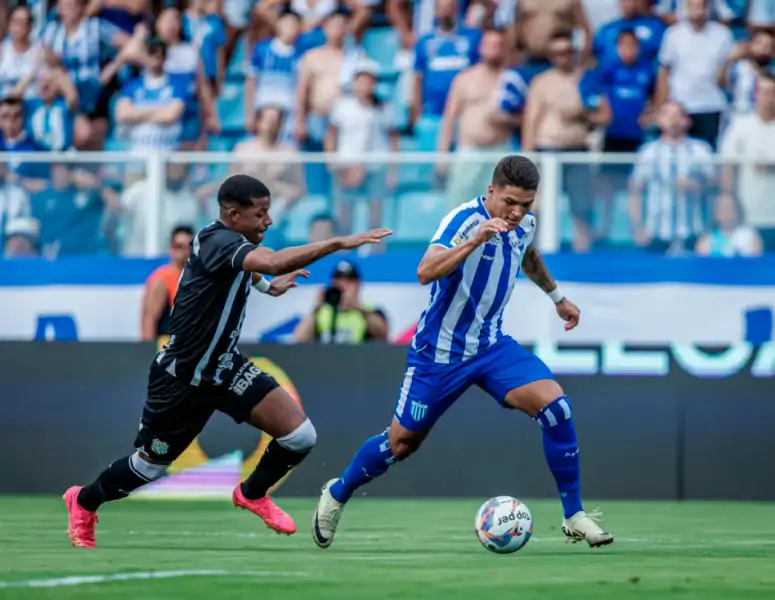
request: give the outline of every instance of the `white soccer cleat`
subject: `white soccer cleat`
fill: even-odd
[[[613,534],[603,531],[598,524],[601,516],[601,512],[595,511],[588,513],[581,511],[569,518],[563,520],[562,526],[562,530],[566,538],[566,542],[576,543],[580,541],[585,541],[593,548],[611,544],[615,541]]]
[[[312,533],[315,543],[322,548],[328,548],[332,543],[340,519],[345,505],[335,500],[329,491],[329,487],[338,479],[332,479],[323,486],[318,506],[313,516]]]

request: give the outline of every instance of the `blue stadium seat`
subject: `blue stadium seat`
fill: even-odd
[[[309,231],[309,226],[313,217],[320,213],[330,211],[330,204],[326,197],[321,195],[310,195],[301,199],[286,216],[285,237],[290,244],[306,243]]]
[[[250,52],[248,50],[248,35],[242,35],[237,41],[234,53],[226,69],[226,76],[230,79],[241,79],[245,77],[245,60],[250,56]]]
[[[394,58],[396,53],[399,49],[400,43],[398,32],[395,28],[378,28],[366,30],[363,40],[363,46],[368,56],[379,64],[381,73],[395,73],[396,69],[394,63]]]
[[[241,82],[227,81],[224,85],[217,102],[217,108],[222,128],[224,132],[239,132],[244,131],[245,123],[244,118],[245,114],[244,107],[244,86]]]
[[[426,192],[409,192],[398,198],[398,217],[395,228],[395,236],[397,241],[427,241],[433,233],[441,220],[450,209],[442,193]]]
[[[417,151],[430,152],[436,151],[438,134],[441,120],[437,117],[420,116],[415,124],[414,133],[418,144]]]

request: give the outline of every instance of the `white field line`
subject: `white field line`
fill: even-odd
[[[17,588],[44,588],[73,586],[135,580],[143,580],[166,579],[188,577],[215,577],[228,576],[235,577],[290,578],[294,579],[306,577],[307,573],[299,572],[269,571],[240,571],[218,570],[174,570],[170,571],[140,572],[118,573],[99,575],[69,576],[69,577],[14,581],[0,581],[0,589]]]

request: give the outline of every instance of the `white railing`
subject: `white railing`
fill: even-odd
[[[236,163],[243,165],[252,163],[263,166],[271,165],[352,164],[352,159],[346,160],[331,154],[294,153],[282,152],[253,156],[237,155],[225,152],[205,152],[165,153],[144,151],[137,152],[22,153],[0,154],[0,168],[4,165],[17,166],[22,163],[52,163],[72,165],[97,165],[116,168],[130,164],[142,167],[142,173],[148,181],[151,192],[148,197],[149,209],[145,211],[145,253],[149,256],[156,256],[164,252],[166,232],[161,230],[163,208],[161,200],[165,186],[167,164],[203,165],[207,166],[220,165],[224,167]],[[538,154],[523,154],[535,160],[541,170],[542,180],[539,198],[541,222],[539,243],[544,250],[550,252],[558,249],[561,241],[561,200],[564,194],[562,166],[573,164],[587,164],[591,166],[619,164],[632,165],[638,155],[623,153],[542,153]],[[493,165],[504,156],[500,153],[482,153],[475,156],[450,153],[383,153],[358,156],[358,162],[364,165],[427,166],[430,177],[435,166],[468,163],[474,165]],[[713,164],[744,165],[752,162],[740,158],[730,159],[715,156],[710,159]],[[428,181],[427,187],[443,194],[432,182]],[[428,222],[429,236],[437,224]],[[0,191],[6,182],[0,180]]]

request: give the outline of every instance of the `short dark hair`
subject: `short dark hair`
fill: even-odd
[[[492,186],[497,187],[514,186],[526,190],[537,190],[540,180],[540,174],[535,164],[529,159],[523,156],[515,155],[509,155],[501,160],[495,168],[492,179]]]
[[[9,95],[0,99],[0,106],[23,106],[23,102],[20,96],[13,95]]]
[[[294,17],[297,21],[302,21],[302,16],[297,12],[289,8],[286,8],[279,13],[278,18],[283,18],[281,17],[289,16]]]
[[[620,39],[624,37],[632,37],[637,42],[639,42],[637,35],[634,29],[626,28],[621,30],[620,31],[618,35],[618,39]]]
[[[253,199],[266,198],[271,195],[269,189],[262,182],[255,178],[244,174],[237,174],[227,178],[221,185],[218,191],[218,204],[223,207],[230,205],[236,205],[243,208],[252,206]]]
[[[194,231],[192,227],[188,225],[177,225],[172,231],[170,237],[170,242],[174,241],[175,237],[179,234],[183,234],[190,235],[192,238],[194,235]]]

